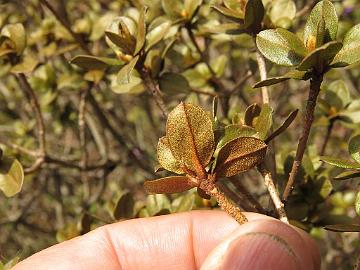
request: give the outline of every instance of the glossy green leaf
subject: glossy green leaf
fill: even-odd
[[[344,81],[342,80],[338,80],[331,82],[326,88],[324,99],[326,103],[330,108],[329,107],[329,111],[332,107],[336,109],[336,111],[339,111],[345,108],[351,101],[350,93],[348,88]]]
[[[360,164],[360,135],[359,135],[352,137],[349,142],[348,149],[350,154],[355,161]]]
[[[349,171],[345,171],[341,173],[332,179],[337,180],[345,180],[352,179],[358,177],[360,177],[360,170],[353,170]]]
[[[176,193],[183,192],[188,190],[197,186],[197,183],[195,183],[187,177],[185,176],[168,176],[170,177],[166,177],[155,180],[145,181],[144,183],[144,187],[146,192],[152,194],[157,194]]]
[[[358,191],[355,199],[355,210],[358,216],[360,216],[360,191]]]
[[[256,38],[256,42],[259,49],[262,54],[269,60],[277,64],[285,66],[294,66],[300,63],[307,53],[305,48],[301,40],[294,34],[284,29],[279,28],[275,29],[265,30],[259,33]]]
[[[25,49],[27,41],[26,34],[24,27],[21,23],[16,23],[14,24],[8,24],[3,27],[0,35],[9,38],[14,46],[13,50],[15,51],[17,55],[21,55]]]
[[[304,42],[306,47],[310,50],[315,49],[317,41],[316,42],[316,37],[318,37],[318,29],[321,19],[323,19],[325,23],[324,29],[325,31],[324,42],[334,41],[336,38],[338,27],[338,19],[334,5],[328,0],[324,0],[317,3],[311,12],[309,16],[305,25],[304,32]]]
[[[348,169],[360,169],[360,164],[351,161],[345,160],[338,158],[329,157],[325,156],[321,156],[320,159],[321,160],[331,165],[333,165],[337,167]]]
[[[184,8],[183,1],[181,0],[161,0],[161,4],[164,11],[167,15],[174,18],[181,17],[182,12]]]
[[[251,137],[240,137],[236,139],[231,141],[222,147],[219,152],[216,165],[215,172],[218,177],[228,177],[233,176],[241,172],[249,170],[263,161],[265,157],[267,146],[264,142],[258,139]]]
[[[259,138],[263,140],[265,139],[272,125],[272,115],[273,111],[269,104],[264,104],[262,105],[260,113],[255,122],[254,126],[255,130],[259,133]]]
[[[171,111],[168,117],[166,128],[166,134],[172,154],[174,155],[175,159],[192,171],[197,173],[200,175],[204,172],[204,168],[208,165],[214,151],[214,137],[212,120],[208,113],[204,111],[201,107],[191,104],[187,104],[181,103]]]
[[[134,215],[134,208],[135,202],[133,197],[132,194],[128,193],[126,193],[122,195],[117,202],[115,207],[113,213],[114,218],[117,220],[124,218],[128,219],[133,217]]]
[[[132,80],[131,77],[132,72],[139,58],[139,56],[136,56],[127,64],[121,68],[117,75],[117,80],[118,84],[127,84],[131,83]]]
[[[342,43],[336,41],[332,41],[332,42],[327,43],[318,48],[314,50],[304,58],[297,68],[297,69],[301,71],[305,71],[309,70],[313,68],[322,67],[324,63],[326,64],[331,62],[337,53],[341,50],[342,46]]]
[[[326,225],[324,228],[327,230],[337,232],[360,232],[360,225],[358,224],[337,224],[333,225]]]
[[[259,116],[260,112],[261,112],[261,108],[258,104],[254,103],[247,108],[245,112],[244,121],[245,125],[252,127],[254,127],[254,119]]]
[[[189,83],[185,77],[180,74],[176,73],[167,72],[163,74],[162,74],[159,80],[159,83],[161,91],[166,94],[173,95],[179,94],[182,93],[189,93],[190,89],[190,87]]]
[[[116,33],[108,31],[105,31],[105,34],[108,39],[121,49],[122,52],[126,54],[132,55],[134,52],[136,44],[136,41],[134,37],[128,38],[123,37]]]
[[[269,142],[278,136],[286,130],[292,123],[295,119],[298,113],[298,109],[289,114],[286,119],[279,128],[274,131],[270,136],[265,139],[265,143],[267,143]]]
[[[180,174],[184,173],[182,169],[181,168],[181,164],[176,160],[171,152],[170,148],[169,148],[167,139],[165,136],[160,138],[157,147],[157,157],[160,164],[163,168],[167,170],[175,173]]]
[[[162,40],[165,36],[169,30],[171,26],[171,23],[169,22],[163,22],[163,23],[159,25],[150,31],[146,36],[146,49],[144,50],[148,51],[154,46]]]
[[[77,56],[76,56],[70,60],[70,63],[78,66],[84,69],[89,70],[100,70],[105,69],[110,66],[120,66],[124,64],[124,62],[114,58],[101,57],[97,57],[88,55],[79,55]]]
[[[136,44],[135,48],[134,55],[137,55],[144,46],[145,42],[146,31],[145,16],[147,11],[147,7],[143,7],[140,12],[138,24],[136,40]]]
[[[337,54],[334,58],[332,64],[333,67],[342,67],[353,64],[359,61],[360,61],[360,24],[357,24],[348,31],[345,36],[343,42],[343,46],[342,48]]]
[[[7,197],[11,197],[17,194],[21,189],[23,184],[24,178],[24,172],[21,163],[16,159],[4,157],[0,162],[0,188]]]
[[[290,79],[301,80],[306,80],[310,79],[311,75],[311,73],[304,71],[292,70],[281,76],[269,78],[265,80],[259,82],[254,85],[253,88],[260,88],[260,87],[273,85],[281,82],[286,81]]]

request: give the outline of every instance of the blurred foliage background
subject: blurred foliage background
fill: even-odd
[[[251,86],[260,80],[253,37],[247,34],[229,35],[224,32],[230,20],[211,7],[217,4],[233,12],[245,5],[247,1],[193,0],[90,0],[86,1],[66,0],[1,0],[0,5],[0,144],[2,154],[0,189],[5,192],[0,194],[0,261],[9,265],[57,242],[72,238],[104,224],[130,218],[153,216],[197,209],[217,208],[216,201],[203,199],[193,190],[181,194],[167,195],[146,195],[141,184],[146,180],[168,175],[157,168],[156,145],[165,132],[166,113],[181,101],[197,104],[211,112],[214,96],[219,98],[218,117],[223,124],[244,124],[244,114],[247,107],[254,103],[261,103],[261,92]],[[359,224],[360,207],[359,172],[353,172],[349,180],[333,180],[343,170],[323,163],[318,157],[324,155],[351,160],[347,142],[360,132],[360,71],[358,63],[349,67],[329,72],[325,77],[316,110],[316,117],[296,188],[286,204],[286,210],[292,224],[307,230],[318,242],[322,251],[323,269],[352,269],[360,252],[359,232],[332,232],[323,228],[336,224]],[[300,109],[300,113],[290,128],[275,140],[276,180],[281,194],[290,170],[302,124],[302,119],[308,88],[307,82],[290,80],[270,87],[270,102],[273,121],[270,125],[277,128],[292,110]],[[269,196],[259,174],[252,170],[222,182],[221,189],[243,209],[275,215]],[[266,13],[263,24],[268,28],[283,27],[301,36],[306,18],[317,1],[263,0]],[[360,23],[360,2],[356,0],[333,1],[340,20],[338,35],[339,41],[354,24]],[[288,69],[265,61],[269,77],[285,73]]]

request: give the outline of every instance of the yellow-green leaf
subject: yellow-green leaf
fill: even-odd
[[[20,23],[16,23],[14,24],[10,24],[6,25],[2,28],[1,35],[6,37],[10,39],[14,45],[14,49],[17,54],[20,55],[22,54],[26,46],[27,41],[26,37],[26,33],[24,28],[22,24]]]
[[[184,176],[168,176],[170,177],[166,177],[155,180],[145,181],[144,183],[144,187],[146,192],[152,194],[176,193],[183,192],[197,186],[197,184],[190,180],[188,177]]]
[[[134,53],[134,55],[138,54],[143,47],[145,43],[146,27],[145,21],[145,17],[147,9],[146,7],[143,7],[140,12],[138,25],[137,32],[136,41],[136,45]]]
[[[360,164],[360,135],[356,135],[358,136],[355,136],[350,139],[348,148],[349,152],[354,160]]]
[[[177,160],[188,168],[199,175],[203,176],[205,167],[207,166],[212,156],[214,149],[214,143],[213,124],[211,118],[208,113],[204,111],[201,107],[191,104],[187,104],[181,103],[171,111],[168,117],[166,129],[166,136],[168,140],[171,151],[175,158]]]
[[[251,137],[240,137],[226,144],[219,152],[216,165],[215,172],[218,177],[228,177],[233,176],[241,172],[249,170],[263,161],[266,153],[267,145],[262,141],[258,139]]]
[[[158,160],[160,164],[163,168],[167,170],[175,173],[180,174],[184,173],[182,169],[180,167],[181,164],[176,160],[171,152],[170,148],[169,148],[167,139],[164,135],[164,137],[160,138],[158,143],[157,150],[157,154]]]
[[[23,184],[24,178],[24,173],[23,168],[21,164],[17,159],[9,158],[3,158],[0,162],[0,188],[8,198],[9,197],[16,195],[21,189]]]
[[[70,63],[78,66],[87,70],[101,70],[106,68],[110,66],[120,66],[124,64],[125,63],[115,58],[101,57],[97,57],[89,55],[80,55],[76,56],[70,60]]]

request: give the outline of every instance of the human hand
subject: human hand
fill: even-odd
[[[73,269],[71,270],[124,269],[128,270],[137,269],[143,270],[150,269],[202,269],[206,270],[221,269],[266,269],[287,270],[298,269],[315,270],[320,269],[320,257],[318,249],[313,241],[305,232],[287,225],[275,219],[255,213],[246,213],[249,222],[241,226],[223,212],[213,211],[197,211],[150,218],[130,220],[104,226],[84,235],[48,248],[32,256],[16,265],[13,270]]]

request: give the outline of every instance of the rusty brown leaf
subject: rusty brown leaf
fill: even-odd
[[[151,194],[177,193],[186,191],[192,188],[197,186],[197,183],[194,182],[187,177],[185,176],[169,176],[171,177],[166,177],[155,180],[145,181],[144,184],[145,191]]]
[[[174,157],[168,145],[168,141],[166,137],[165,136],[160,138],[158,143],[157,150],[157,157],[160,164],[163,168],[167,170],[175,173],[180,174],[184,173],[180,166],[181,165]]]

